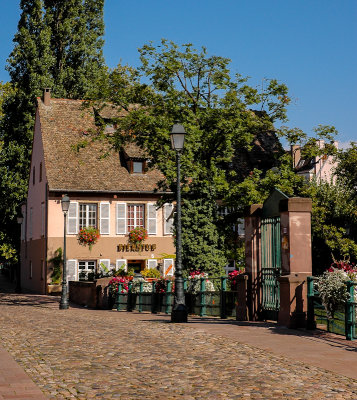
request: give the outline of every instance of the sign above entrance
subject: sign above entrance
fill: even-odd
[[[151,251],[155,251],[156,247],[156,244],[140,244],[142,245],[136,244],[137,245],[129,244],[120,244],[118,245],[117,246],[117,252],[134,252]]]

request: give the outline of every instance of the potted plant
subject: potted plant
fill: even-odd
[[[155,280],[159,278],[160,278],[161,274],[160,273],[157,269],[153,268],[149,268],[151,269],[146,269],[142,271],[141,272],[142,277],[146,279],[146,281],[150,282]]]
[[[80,245],[86,246],[90,247],[89,248],[90,251],[95,243],[96,243],[100,236],[99,230],[97,228],[93,227],[85,227],[80,229],[78,236],[78,241]]]
[[[131,244],[138,245],[142,244],[148,237],[148,235],[147,230],[143,227],[138,227],[140,226],[133,228],[129,233],[129,241]]]

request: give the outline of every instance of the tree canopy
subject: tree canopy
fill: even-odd
[[[2,245],[14,250],[19,240],[16,218],[21,202],[25,199],[28,181],[35,113],[35,98],[41,95],[44,88],[51,88],[54,96],[72,98],[95,98],[99,88],[98,83],[105,70],[102,52],[104,28],[103,19],[103,8],[104,0],[21,0],[20,4],[21,14],[14,40],[14,47],[9,57],[7,67],[11,80],[8,86],[1,86],[0,141],[0,195],[2,200],[0,206],[0,258]],[[1,255],[6,258],[12,252]]]

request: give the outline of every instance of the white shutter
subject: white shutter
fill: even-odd
[[[174,274],[174,268],[173,259],[164,259],[164,276],[173,276]]]
[[[238,235],[241,236],[245,236],[245,232],[244,219],[238,219]]]
[[[101,202],[100,205],[100,234],[109,234],[110,232],[110,204],[106,202]]]
[[[117,203],[116,210],[117,208],[116,214],[117,212],[116,219],[116,233],[119,234],[126,234],[126,203]]]
[[[67,260],[66,265],[67,263],[67,282],[70,281],[77,281],[77,260]]]
[[[173,204],[165,204],[164,207],[164,234],[172,234],[173,232]]]
[[[77,234],[78,232],[78,202],[72,202],[71,200],[67,216],[68,225],[67,232],[69,234]]]
[[[147,211],[148,209],[147,216],[147,220],[148,234],[151,235],[156,235],[157,233],[157,213],[155,204],[148,203],[147,206]]]
[[[111,268],[110,267],[110,259],[100,259],[99,262],[99,271],[103,273],[104,274],[108,274]]]
[[[156,268],[158,263],[156,259],[148,259],[147,262],[147,268],[150,269],[154,269]]]
[[[124,270],[127,271],[127,261],[124,259],[117,259],[116,262],[116,270],[118,270],[122,268],[124,265]]]

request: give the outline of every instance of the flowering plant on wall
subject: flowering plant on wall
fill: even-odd
[[[128,287],[129,281],[127,278],[123,277],[115,277],[110,280],[108,285],[109,287],[110,292],[112,295],[116,295],[118,292],[119,288],[119,284],[121,284],[121,294],[127,294],[128,292]]]
[[[211,292],[215,291],[215,289],[213,283],[208,279],[208,275],[207,273],[198,270],[190,272],[188,279],[188,292],[195,294],[198,294],[201,290],[201,278],[205,278],[205,291],[207,292]]]
[[[78,241],[81,245],[86,246],[88,245],[90,251],[95,243],[96,243],[100,236],[99,230],[97,228],[93,227],[86,227],[81,229],[80,230],[78,236]]]
[[[340,306],[344,304],[349,299],[349,295],[347,291],[346,282],[351,281],[357,282],[357,269],[355,265],[345,261],[335,261],[328,270],[324,272],[321,276],[317,278],[316,286],[320,295],[323,306],[325,307],[327,318],[333,319],[335,313]],[[357,298],[357,294],[355,291],[355,299]]]
[[[133,228],[129,233],[129,242],[133,244],[141,244],[148,238],[148,234],[146,229],[143,227],[138,227],[140,226]]]
[[[230,280],[232,290],[236,290],[237,288],[238,280],[238,276],[244,273],[245,271],[244,267],[243,269],[239,270],[236,270],[229,273],[228,276],[229,282]]]

